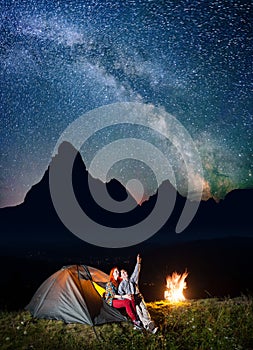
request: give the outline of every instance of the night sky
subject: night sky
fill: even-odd
[[[0,207],[11,206],[22,202],[27,191],[41,179],[51,160],[57,141],[68,126],[77,119],[96,108],[123,102],[133,102],[158,108],[167,117],[158,119],[167,128],[173,116],[189,133],[201,158],[203,170],[201,181],[204,187],[204,197],[223,198],[227,192],[235,188],[253,188],[253,181],[252,46],[252,2],[235,0],[196,1],[122,0],[71,0],[53,1],[2,0],[0,5],[1,13],[0,50],[0,138],[1,142]],[[181,182],[178,154],[173,161],[172,145],[165,139],[146,127],[119,125],[94,134],[87,144],[82,146],[84,160],[89,164],[97,149],[119,138],[139,138],[153,144],[169,156],[177,180]],[[126,162],[127,166],[119,162],[110,171],[110,177],[116,177],[126,182],[137,174],[149,183],[144,185],[147,196],[151,194],[157,184],[149,167],[139,160],[133,159]],[[96,125],[96,119],[92,118],[92,126]],[[150,172],[150,181],[146,178]]]

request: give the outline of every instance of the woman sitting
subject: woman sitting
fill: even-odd
[[[110,281],[106,284],[105,299],[108,304],[116,308],[125,308],[126,312],[131,319],[136,328],[141,328],[140,323],[141,322],[137,320],[137,315],[136,311],[135,302],[133,298],[129,294],[121,295],[118,294],[118,287],[121,280],[119,276],[119,271],[117,267],[114,267],[110,272]]]

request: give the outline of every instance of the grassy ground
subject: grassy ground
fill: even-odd
[[[148,304],[149,310],[159,329],[156,335],[149,334],[134,330],[129,323],[116,324],[106,324],[95,328],[97,337],[92,327],[78,324],[65,324],[61,321],[33,319],[28,312],[0,312],[0,349],[44,349],[48,350],[97,349],[144,349],[197,350],[220,350],[231,350],[235,349],[246,350],[253,350],[253,297],[242,297],[232,299],[205,299],[174,304],[162,301]]]

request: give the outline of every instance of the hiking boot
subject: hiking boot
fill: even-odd
[[[133,320],[134,328],[135,329],[141,330],[142,329],[141,322],[136,320],[134,322]]]
[[[151,330],[149,331],[153,334],[156,334],[158,329],[158,327],[156,327]]]

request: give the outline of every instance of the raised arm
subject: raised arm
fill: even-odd
[[[133,272],[130,278],[130,280],[136,284],[138,284],[139,280],[139,276],[141,267],[141,258],[139,254],[137,256],[137,260],[134,271]]]

